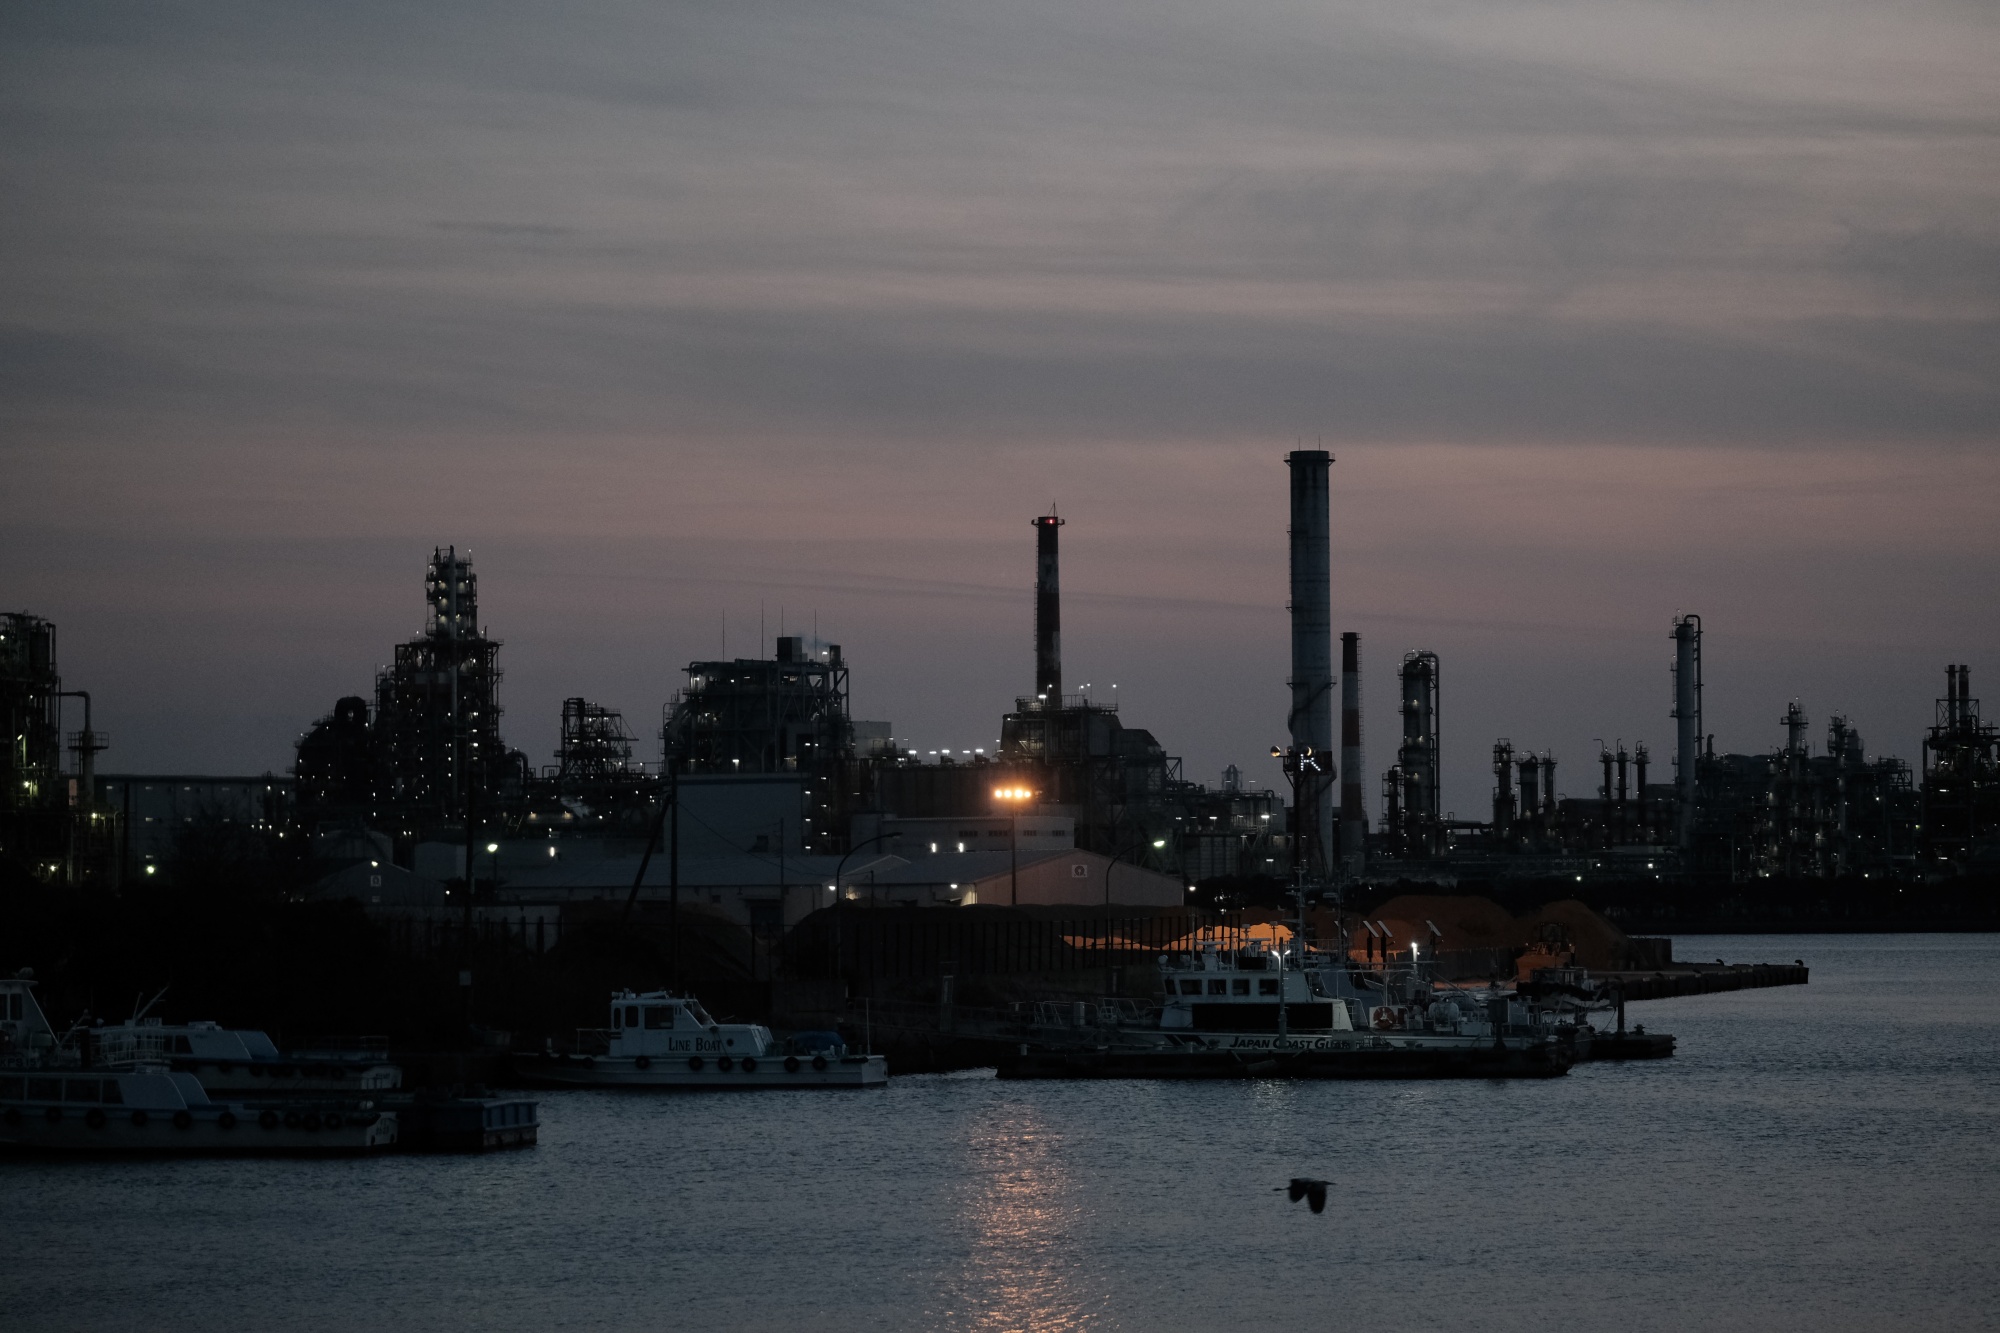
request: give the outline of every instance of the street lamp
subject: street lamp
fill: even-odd
[[[485,849],[491,858],[492,877],[491,882],[492,891],[496,899],[499,878],[497,856],[500,845],[496,842],[489,842]]]
[[[839,887],[846,863],[855,853],[873,844],[901,838],[901,831],[897,830],[876,835],[852,847],[841,859],[837,866],[835,884],[836,902],[840,901]]]
[[[1318,845],[1318,793],[1332,776],[1331,767],[1309,746],[1274,747],[1270,751],[1271,757],[1279,760],[1292,788],[1293,797],[1291,834],[1295,879],[1303,902],[1303,887],[1314,853],[1324,853]],[[1315,797],[1312,811],[1307,812],[1304,796],[1309,785]]]
[[[1318,799],[1324,784],[1334,777],[1331,764],[1322,760],[1313,747],[1300,745],[1282,747],[1273,745],[1270,752],[1272,758],[1280,760],[1293,791],[1292,834],[1295,890],[1298,914],[1292,949],[1299,967],[1304,967],[1306,958],[1305,887],[1313,855],[1326,853],[1319,841]],[[1288,1037],[1287,1005],[1283,991],[1284,979],[1281,974],[1278,1020],[1280,1038]],[[1303,797],[1308,788],[1314,793],[1313,807],[1309,813]],[[1284,955],[1280,953],[1280,972],[1284,971]]]
[[[1033,799],[1036,794],[1032,789],[1020,786],[1006,786],[993,789],[993,797],[1008,807],[1010,815],[1010,905],[1018,907],[1018,810],[1022,804]]]
[[[1106,992],[1107,996],[1114,994],[1112,971],[1109,964],[1109,911],[1111,904],[1110,890],[1112,873],[1118,863],[1127,856],[1147,846],[1147,842],[1143,837],[1113,855],[1105,868],[1103,893],[1105,913]],[[1150,841],[1150,848],[1154,850],[1164,849],[1167,839],[1161,838]]]

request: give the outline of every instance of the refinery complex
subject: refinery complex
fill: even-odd
[[[44,882],[118,890],[174,871],[194,843],[282,866],[296,892],[357,898],[376,915],[490,911],[548,919],[578,902],[684,900],[753,926],[783,930],[833,904],[1174,907],[1203,886],[1297,886],[1322,894],[1373,885],[1503,885],[1509,882],[1728,884],[1873,879],[1920,885],[2000,870],[2000,730],[1982,718],[1967,665],[1945,665],[1945,691],[1914,761],[1871,752],[1849,719],[1786,711],[1784,746],[1763,754],[1719,753],[1703,724],[1702,618],[1687,613],[1660,628],[1673,644],[1671,753],[1618,743],[1590,756],[1560,756],[1571,790],[1587,772],[1589,795],[1558,794],[1558,755],[1491,737],[1491,817],[1452,819],[1441,810],[1443,665],[1434,651],[1367,654],[1359,635],[1336,629],[1329,581],[1329,454],[1304,449],[1289,455],[1291,663],[1285,790],[1255,789],[1232,768],[1215,787],[1188,780],[1164,741],[1109,704],[1066,689],[1061,652],[1060,517],[1035,517],[1033,679],[1003,713],[995,752],[925,757],[897,745],[889,725],[852,716],[849,661],[839,646],[781,635],[771,657],[688,662],[683,686],[643,728],[586,697],[561,701],[560,745],[548,763],[506,745],[501,703],[502,645],[482,620],[472,559],[449,544],[433,550],[424,578],[422,626],[375,676],[304,727],[290,774],[228,777],[121,773],[104,763],[87,690],[65,688],[54,624],[25,612],[0,616],[0,704],[6,727],[0,853]],[[1402,728],[1390,745],[1364,748],[1359,707],[1363,667],[1394,672]]]

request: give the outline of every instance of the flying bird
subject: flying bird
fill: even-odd
[[[1304,1178],[1294,1178],[1289,1182],[1288,1193],[1290,1201],[1295,1203],[1303,1199],[1307,1200],[1312,1213],[1321,1214],[1326,1206],[1329,1181]]]

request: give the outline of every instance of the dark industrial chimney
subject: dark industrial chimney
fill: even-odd
[[[1701,670],[1701,621],[1698,615],[1677,616],[1671,636],[1677,649],[1672,669],[1674,688],[1674,706],[1672,714],[1677,723],[1676,754],[1676,836],[1682,850],[1692,849],[1697,791],[1697,773],[1702,735]]]
[[[1062,704],[1058,530],[1064,521],[1052,513],[1032,520],[1037,533],[1036,658],[1036,694],[1052,707],[1060,708]]]
[[[1366,817],[1361,776],[1365,770],[1362,745],[1359,654],[1358,633],[1344,632],[1342,636],[1341,686],[1342,692],[1340,775],[1341,806],[1340,817],[1340,845],[1343,867],[1349,875],[1359,875],[1365,868]]]
[[[1310,749],[1319,760],[1319,779],[1303,786],[1296,833],[1309,874],[1324,875],[1333,841],[1332,780],[1334,776],[1330,590],[1329,452],[1299,449],[1286,458],[1290,472],[1290,605],[1292,636],[1290,735],[1294,749]]]

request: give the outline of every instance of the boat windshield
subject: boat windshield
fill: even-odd
[[[705,1027],[715,1026],[714,1021],[698,1002],[690,1000],[686,1006],[689,1015],[699,1025]]]

